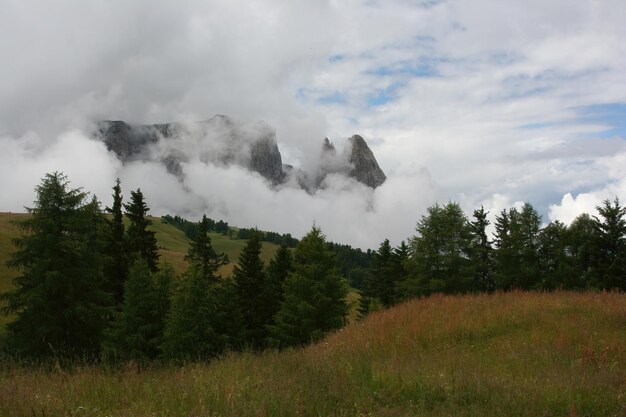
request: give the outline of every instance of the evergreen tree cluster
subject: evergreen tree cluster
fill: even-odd
[[[193,236],[186,258],[188,269],[180,276],[168,264],[160,263],[156,237],[148,215],[149,209],[140,188],[130,193],[130,202],[124,204],[119,179],[113,187],[113,205],[102,210],[97,199],[78,189],[71,189],[66,175],[56,172],[45,176],[36,188],[36,200],[28,218],[18,224],[25,234],[15,240],[16,251],[7,265],[19,271],[12,290],[1,295],[5,313],[15,318],[7,326],[6,345],[16,356],[37,358],[56,357],[143,363],[155,360],[180,361],[207,360],[231,350],[281,348],[308,344],[345,325],[349,309],[346,299],[349,291],[348,280],[361,291],[360,314],[387,307],[409,298],[439,293],[453,294],[518,289],[527,290],[580,289],[626,290],[626,210],[617,199],[597,206],[598,216],[581,215],[568,227],[556,220],[543,228],[540,214],[529,204],[501,211],[495,218],[493,234],[489,230],[488,214],[481,206],[469,220],[456,202],[432,206],[418,222],[415,236],[395,248],[385,239],[377,251],[366,251],[328,242],[316,226],[291,249],[286,238],[267,266],[261,259],[263,232],[245,228],[247,239],[231,277],[222,278],[217,271],[229,260],[213,248],[210,235],[219,223],[204,216],[200,222],[192,223],[179,217],[168,217],[164,220],[188,231]]]
[[[193,240],[198,232],[199,224],[185,219],[179,216],[166,215],[161,218],[164,223],[169,224],[183,231],[188,238]],[[227,221],[219,220],[217,221],[207,217],[206,219],[208,231],[213,232],[220,233],[224,235],[228,235],[230,228]]]
[[[556,220],[542,228],[542,218],[529,202],[518,208],[505,209],[495,217],[493,238],[489,237],[487,213],[482,207],[474,212],[472,218],[468,219],[457,203],[431,206],[417,224],[416,234],[406,246],[404,242],[398,247],[393,249],[386,239],[375,253],[361,298],[361,314],[383,307],[387,307],[404,299],[439,293],[453,294],[517,289],[526,290],[579,289],[626,290],[626,210],[616,198],[613,202],[606,200],[597,209],[599,216],[580,215],[569,227]]]
[[[9,264],[21,273],[14,281],[15,289],[1,295],[6,304],[5,312],[16,317],[8,326],[7,343],[13,353],[22,357],[43,358],[47,357],[115,361],[132,360],[139,364],[159,359],[175,361],[206,360],[230,350],[243,349],[261,350],[269,346],[281,348],[308,343],[343,325],[348,311],[345,299],[348,286],[337,274],[333,255],[319,229],[315,228],[295,247],[295,256],[284,242],[267,267],[260,258],[261,248],[260,232],[252,231],[231,278],[220,278],[218,268],[227,262],[225,255],[214,251],[209,233],[219,224],[205,217],[191,228],[193,237],[186,258],[188,269],[178,277],[170,265],[160,264],[155,232],[150,229],[149,209],[140,190],[132,191],[129,203],[123,204],[120,180],[113,186],[113,206],[101,211],[98,201],[79,189],[70,189],[67,177],[60,173],[47,174],[36,189],[37,197],[29,219],[19,224],[26,234],[14,242],[17,248]],[[174,217],[166,220],[186,227],[187,221]]]
[[[275,232],[267,231],[260,231],[256,229],[244,228],[239,228],[237,234],[237,238],[246,240],[250,239],[253,234],[257,234],[260,241],[273,243],[279,245],[284,244],[290,248],[294,248],[297,244],[298,240],[288,233],[286,234],[280,234]]]

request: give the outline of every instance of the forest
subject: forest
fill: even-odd
[[[149,207],[140,189],[131,192],[130,201],[124,203],[119,179],[113,187],[113,206],[102,208],[98,200],[80,189],[73,189],[66,175],[56,172],[46,175],[35,189],[36,200],[29,217],[18,224],[24,234],[14,241],[15,248],[8,265],[18,271],[13,288],[1,295],[4,313],[12,317],[0,342],[4,354],[24,361],[49,359],[103,363],[120,363],[131,360],[137,363],[205,361],[231,351],[277,349],[307,345],[346,325],[351,306],[347,301],[348,293],[359,293],[359,317],[409,299],[439,294],[491,293],[495,291],[626,290],[626,210],[616,198],[597,207],[598,216],[583,214],[568,226],[556,221],[542,227],[542,218],[530,203],[504,210],[496,216],[493,236],[489,231],[488,213],[481,207],[469,219],[457,203],[435,204],[419,219],[413,236],[395,248],[385,239],[376,251],[364,251],[327,241],[320,228],[314,226],[302,239],[254,229],[236,229],[239,236],[248,240],[238,260],[230,260],[213,248],[209,232],[235,233],[228,223],[203,217],[198,223],[166,215],[163,220],[183,230],[192,241],[186,257],[187,271],[178,275],[169,264],[160,262],[154,231],[150,231]],[[263,240],[282,244],[267,266],[260,257]],[[226,262],[236,262],[231,277],[221,277],[216,271]]]

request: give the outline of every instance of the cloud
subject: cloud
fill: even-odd
[[[334,235],[364,243],[368,233],[373,247],[383,230],[406,227],[408,212],[413,211],[410,230],[432,198],[461,201],[468,212],[499,195],[508,202],[531,201],[546,218],[566,218],[592,204],[592,198],[626,197],[625,174],[614,161],[626,151],[622,120],[626,112],[626,27],[621,19],[626,13],[626,3],[620,0],[598,2],[562,0],[448,1],[264,1],[187,0],[175,3],[146,1],[123,2],[37,1],[1,3],[0,54],[10,65],[0,66],[0,135],[2,142],[2,174],[14,178],[0,208],[16,210],[33,199],[28,192],[47,169],[60,169],[101,196],[112,177],[124,174],[132,187],[159,177],[167,188],[180,185],[155,165],[118,166],[98,144],[70,138],[88,130],[92,120],[109,119],[143,123],[202,120],[219,113],[246,120],[264,120],[275,128],[284,162],[306,167],[325,136],[339,144],[356,132],[364,136],[390,180],[372,195],[334,183],[314,200],[288,190],[257,190],[269,211],[258,214],[270,225],[280,222],[271,218],[279,203],[295,212],[299,204],[310,205],[294,227],[312,223],[310,217],[330,219],[326,212],[338,212],[337,221],[326,220]],[[169,200],[156,195],[159,187],[154,185],[153,205],[173,210],[174,199],[185,203],[178,208],[190,213],[205,205],[234,217],[228,221],[260,222],[234,199],[174,187]],[[243,174],[220,168],[211,174],[224,176],[224,192],[250,188],[239,181]],[[363,204],[390,215],[386,221],[369,213]],[[348,221],[350,212],[363,214],[359,228]],[[184,168],[199,178],[205,178],[191,162]],[[405,206],[386,189],[413,201]],[[72,147],[65,155],[54,146]]]

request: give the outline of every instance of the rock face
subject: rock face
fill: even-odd
[[[122,121],[99,121],[95,135],[102,139],[109,150],[114,152],[122,162],[141,160],[161,160],[171,173],[181,176],[182,172],[180,163],[189,161],[192,157],[199,157],[202,161],[222,165],[236,164],[258,173],[275,184],[281,183],[284,178],[281,155],[277,144],[275,130],[265,123],[247,124],[236,123],[226,116],[218,115],[205,121],[185,124],[175,123],[148,125],[130,125]]]
[[[174,123],[147,125],[132,125],[122,121],[98,121],[94,135],[102,140],[110,151],[114,152],[123,163],[134,161],[161,161],[169,172],[182,179],[184,178],[183,163],[196,160],[221,166],[238,165],[261,175],[274,185],[292,183],[312,193],[323,185],[324,178],[330,173],[337,173],[351,177],[373,189],[379,186],[387,179],[362,136],[355,135],[348,139],[348,145],[340,155],[327,137],[323,143],[318,166],[318,172],[307,173],[295,167],[282,163],[282,158],[277,144],[275,130],[264,122],[250,123],[236,122],[226,116],[218,115],[204,121],[189,123]]]
[[[347,140],[351,148],[349,161],[354,167],[348,174],[348,175],[369,186],[375,188],[383,184],[386,180],[386,176],[378,164],[375,157],[365,141],[360,135],[354,135]]]

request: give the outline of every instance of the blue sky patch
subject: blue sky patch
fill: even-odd
[[[626,139],[626,103],[608,103],[588,106],[580,108],[578,112],[580,116],[579,120],[585,123],[593,123],[606,125],[607,129],[599,133],[593,135],[597,137],[598,135],[603,138],[609,138],[619,136]]]
[[[336,91],[329,94],[320,97],[316,99],[316,103],[325,105],[340,104],[345,104],[347,101],[345,93],[338,91]]]
[[[334,63],[342,61],[346,59],[346,56],[342,54],[334,54],[336,55],[331,55],[328,59],[328,60],[330,63]]]
[[[396,93],[398,89],[403,84],[399,83],[394,83],[384,89],[382,89],[367,98],[367,105],[371,107],[381,106],[395,99],[397,95]]]
[[[418,77],[431,77],[439,75],[438,74],[437,64],[442,60],[430,58],[420,58],[417,62],[413,61],[404,61],[393,63],[394,64],[379,67],[366,71],[366,74],[381,77],[401,76]]]

